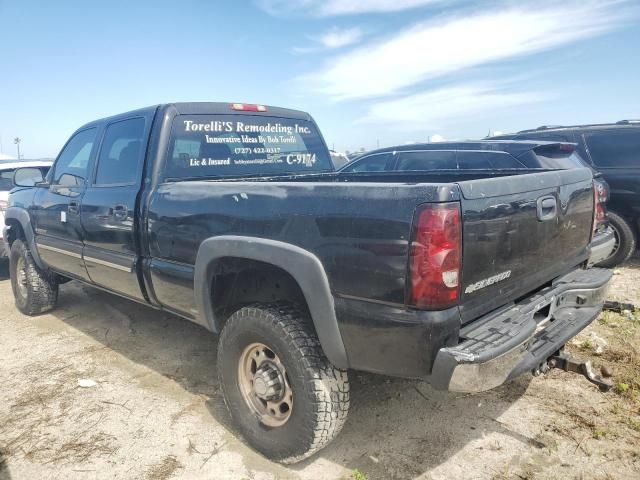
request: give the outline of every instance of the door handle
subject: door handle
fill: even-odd
[[[555,218],[557,213],[557,202],[555,196],[546,196],[544,197],[540,197],[537,201],[537,217],[539,221],[546,221],[551,220]]]
[[[68,213],[71,214],[77,215],[79,212],[79,203],[75,201],[71,201],[68,205]]]
[[[127,206],[122,204],[118,204],[113,207],[113,215],[115,219],[122,220],[126,219],[128,215],[128,211]]]

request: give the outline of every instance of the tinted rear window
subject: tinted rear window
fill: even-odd
[[[310,121],[274,117],[245,115],[179,115],[174,119],[165,176],[169,178],[200,177],[219,177],[263,174],[270,175],[314,173],[333,170],[330,156],[314,124]]]
[[[559,150],[554,146],[547,149],[539,147],[536,148],[534,153],[535,161],[539,165],[531,165],[532,168],[559,169],[568,169],[586,167],[587,165],[579,155],[578,153],[574,152],[570,154]]]
[[[633,131],[615,132],[598,132],[585,135],[586,142],[592,159],[597,166],[613,168],[618,167],[640,167],[640,129],[634,129]]]

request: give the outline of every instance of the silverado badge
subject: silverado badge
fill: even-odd
[[[509,278],[511,274],[511,270],[509,270],[493,276],[492,276],[472,284],[467,286],[464,293],[472,293],[478,290],[494,284]]]

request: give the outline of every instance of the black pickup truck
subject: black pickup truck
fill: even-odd
[[[347,368],[428,380],[435,388],[474,393],[493,388],[525,372],[546,372],[550,366],[566,365],[562,346],[600,314],[610,273],[606,270],[586,268],[594,218],[594,188],[590,169],[383,173],[334,173],[328,150],[312,118],[304,112],[259,105],[215,103],[177,103],[151,107],[92,122],[75,131],[44,180],[37,170],[18,169],[5,218],[12,287],[17,307],[28,316],[54,308],[60,283],[73,279],[191,320],[219,335],[217,370],[225,401],[241,433],[252,446],[270,458],[295,463],[325,446],[342,429],[349,406]]]

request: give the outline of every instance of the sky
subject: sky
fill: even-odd
[[[487,0],[480,2],[465,0],[111,0],[107,2],[64,0],[0,0],[0,153],[17,156],[13,138],[20,137],[23,158],[55,157],[72,132],[88,121],[150,105],[175,101],[212,101],[257,103],[306,110],[315,118],[329,146],[341,151],[426,141],[437,136],[447,139],[482,138],[490,132],[507,132],[549,124],[571,124],[607,122],[640,117],[640,2],[636,0]]]

